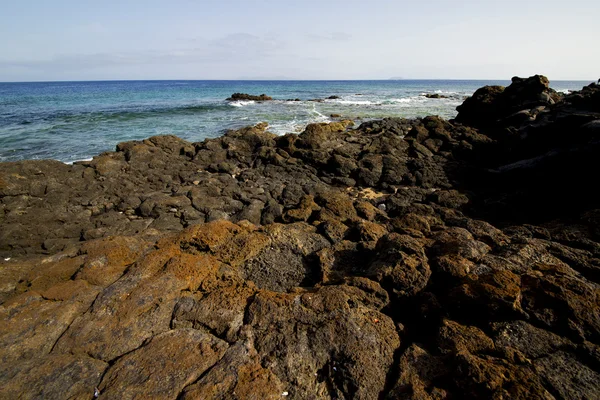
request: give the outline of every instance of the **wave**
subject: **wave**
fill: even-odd
[[[418,102],[419,100],[415,98],[401,98],[397,99],[390,99],[389,101],[392,103],[407,103]]]
[[[316,105],[314,103],[311,112],[315,114],[317,119],[312,122],[326,122],[330,121],[330,118],[321,113],[316,109]]]
[[[72,165],[76,162],[88,161],[92,161],[94,159],[91,157],[89,158],[79,159],[71,161],[62,161],[63,163],[68,165]]]
[[[324,102],[329,103],[335,103],[345,105],[381,105],[381,103],[379,102],[375,102],[367,100],[327,100]]]
[[[412,96],[414,97],[394,98],[387,100],[385,104],[399,105],[404,106],[420,104],[425,104],[428,100],[428,99],[422,96]]]
[[[270,124],[267,131],[274,133],[278,135],[283,135],[289,133],[299,133],[303,131],[306,126],[310,122],[300,122],[294,118],[294,120],[282,123],[278,123]]]
[[[247,106],[248,105],[255,104],[255,101],[251,100],[240,100],[236,101],[233,101],[229,103],[230,106],[239,107]]]
[[[556,93],[557,92],[565,94],[569,94],[574,91],[570,89],[556,89]]]

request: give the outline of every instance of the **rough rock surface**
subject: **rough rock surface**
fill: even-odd
[[[600,398],[600,210],[593,182],[599,171],[600,87],[595,84],[560,98],[547,88],[547,79],[538,76],[526,79],[515,78],[508,88],[482,88],[461,106],[456,122],[436,118],[371,120],[354,129],[351,121],[309,125],[300,135],[273,136],[262,123],[194,144],[169,135],[119,144],[116,150],[70,166],[52,160],[0,163],[0,398],[102,398],[219,399],[533,399],[589,399]]]

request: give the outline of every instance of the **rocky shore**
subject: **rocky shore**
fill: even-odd
[[[90,161],[66,165],[56,161],[22,161],[0,165],[0,398],[89,399],[465,399],[591,399],[600,397],[600,203],[596,194],[600,161],[600,85],[594,84],[564,96],[550,90],[545,76],[515,78],[509,87],[483,87],[465,101],[453,122],[434,117],[363,122],[358,128],[349,120],[309,125],[300,135],[275,136],[265,123],[230,132],[219,138],[192,144],[173,136],[156,136],[143,141],[123,143]]]

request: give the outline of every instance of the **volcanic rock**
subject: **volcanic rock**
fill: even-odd
[[[458,113],[455,121],[479,127],[489,127],[506,118],[505,125],[518,122],[510,119],[516,112],[529,112],[537,107],[543,107],[553,105],[560,99],[560,95],[549,87],[549,80],[545,76],[536,75],[528,78],[513,77],[511,85],[506,88],[499,86],[486,86],[477,90],[473,95],[465,100],[463,104],[457,107]]]
[[[455,122],[438,118],[369,120],[356,127],[348,120],[309,125],[301,134],[279,136],[268,132],[265,122],[193,144],[171,135],[118,144],[116,150],[71,166],[45,159],[0,164],[0,398],[10,398],[310,399],[598,398],[600,389],[600,212],[593,179],[599,172],[599,84],[561,97],[551,90],[543,76],[515,78],[509,88],[483,87],[461,106]]]

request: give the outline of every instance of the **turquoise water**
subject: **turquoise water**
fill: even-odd
[[[221,135],[227,130],[264,121],[270,124],[269,130],[275,133],[300,132],[308,123],[330,121],[333,113],[348,118],[365,120],[390,116],[413,117],[436,115],[452,119],[456,114],[455,107],[479,87],[491,84],[507,85],[509,81],[407,80],[390,81],[124,81],[21,83],[0,83],[0,162],[27,159],[55,159],[66,162],[90,158],[104,151],[113,150],[117,143],[162,134],[174,134],[190,141],[196,141]],[[268,102],[228,102],[224,100],[235,92],[271,95],[276,101]],[[560,91],[579,89],[589,82],[557,81],[550,85]],[[426,99],[424,93],[439,93],[448,97],[443,99]],[[339,100],[325,98],[339,95]],[[326,99],[321,102],[309,101],[313,99]]]

